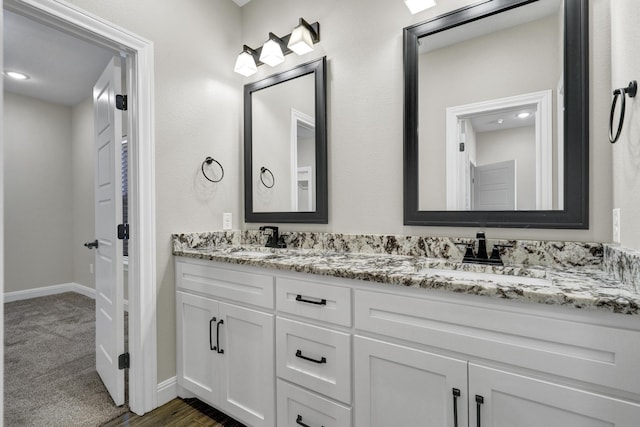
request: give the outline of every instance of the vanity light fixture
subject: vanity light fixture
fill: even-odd
[[[234,69],[235,72],[247,77],[251,76],[257,72],[257,66],[256,62],[257,52],[245,45],[243,47],[243,51],[238,55]]]
[[[263,45],[260,56],[259,60],[273,67],[278,65],[284,61],[284,56],[282,46],[282,40],[272,33],[269,33],[269,40]]]
[[[517,117],[521,119],[524,119],[530,116],[532,114],[529,112],[522,112],[518,114],[517,113]]]
[[[262,46],[254,50],[244,44],[243,50],[238,56],[234,69],[234,71],[246,77],[249,77],[257,72],[257,67],[266,63],[273,67],[283,62],[285,56],[293,52],[300,55],[313,51],[313,44],[318,43],[320,39],[320,27],[318,22],[311,24],[307,23],[302,17],[297,25],[291,33],[283,37],[279,37],[272,33],[269,33],[269,40]]]
[[[29,76],[23,73],[18,72],[14,71],[5,71],[4,74],[9,77],[16,80],[25,80],[29,79]]]
[[[303,55],[312,51],[313,51],[313,44],[319,40],[317,32],[302,18],[300,18],[299,25],[295,27],[290,37],[287,47],[298,55]]]
[[[432,7],[436,6],[436,0],[403,0],[410,11],[412,15],[422,11]]]

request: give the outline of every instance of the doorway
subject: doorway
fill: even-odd
[[[91,16],[67,4],[42,0],[5,0],[2,8],[112,51],[116,54],[129,58],[125,72],[130,85],[128,89],[130,112],[127,127],[129,158],[129,178],[130,187],[128,212],[131,235],[129,241],[129,346],[130,358],[129,381],[129,406],[132,411],[140,415],[157,408],[156,302],[155,239],[154,139],[153,132],[153,47],[152,43],[98,18]]]

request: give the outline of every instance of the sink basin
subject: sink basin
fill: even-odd
[[[534,277],[478,272],[474,271],[454,270],[432,268],[420,269],[420,273],[430,277],[438,277],[473,281],[476,280],[490,281],[498,283],[509,284],[531,285],[534,286],[549,286],[553,283],[550,279]]]
[[[255,258],[264,259],[273,258],[277,256],[278,255],[271,252],[266,252],[246,250],[240,250],[238,251],[234,251],[230,253],[231,255]]]

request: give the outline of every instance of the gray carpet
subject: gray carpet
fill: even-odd
[[[70,291],[63,294],[5,303],[5,355],[4,426],[99,426],[127,411],[127,406],[116,407],[108,394],[95,369],[95,300]]]

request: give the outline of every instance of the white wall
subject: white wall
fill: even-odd
[[[300,57],[288,55],[284,63],[274,68],[262,66],[257,74],[242,81],[248,83],[325,55],[328,59],[329,224],[325,226],[309,225],[282,225],[285,230],[331,231],[353,233],[386,233],[473,237],[477,230],[470,228],[403,227],[402,188],[403,108],[402,28],[476,2],[472,0],[440,1],[436,7],[412,16],[402,1],[373,2],[365,0],[338,1],[288,0],[251,1],[242,8],[242,43],[254,47],[260,46],[265,40],[269,31],[282,35],[289,33],[302,15],[309,22],[319,21],[321,26],[321,40],[313,53]],[[596,241],[610,241],[611,179],[611,149],[601,142],[606,141],[610,78],[610,33],[609,0],[591,0],[590,5],[590,185],[590,230],[489,229],[488,236],[509,238]],[[247,228],[256,228],[258,224],[247,224]]]
[[[611,149],[613,153],[613,179],[614,207],[621,208],[621,244],[629,248],[640,250],[640,223],[638,219],[640,215],[640,94],[635,98],[631,99],[627,98],[626,115],[624,127],[620,139]],[[637,54],[640,37],[640,11],[637,0],[616,0],[611,2],[612,35],[611,40],[612,73],[611,90],[627,86],[631,80],[640,80],[640,59]],[[612,97],[611,91],[606,99],[610,101]],[[609,145],[604,138],[601,144]]]
[[[235,60],[242,47],[240,27],[240,10],[231,0],[134,0],[71,0],[73,4],[154,42],[155,96],[155,138],[157,253],[157,280],[158,382],[175,376],[175,284],[173,262],[171,251],[171,233],[222,229],[222,212],[232,212],[234,228],[239,228],[241,216],[240,178],[242,173],[240,130],[241,121],[242,91],[241,77],[233,72]],[[224,180],[216,185],[203,179],[200,170],[201,164],[207,156],[212,156],[222,164],[225,170]]]
[[[72,237],[72,200],[71,133],[71,109],[69,108],[6,92],[4,96],[4,135],[5,161],[4,168],[5,188],[4,210],[5,218],[5,246],[10,249],[5,252],[5,292],[10,292],[72,282],[73,278]]]
[[[84,101],[78,104],[71,109],[72,122],[71,163],[73,179],[72,190],[72,210],[73,226],[72,237],[73,271],[73,282],[95,289],[95,277],[89,266],[95,262],[95,250],[89,250],[82,245],[86,242],[93,241],[95,236],[94,187],[94,164],[93,143],[94,133],[93,104],[92,97],[88,96]]]

